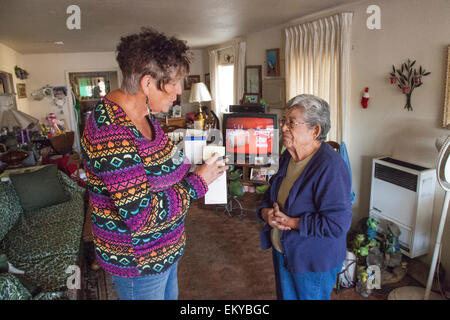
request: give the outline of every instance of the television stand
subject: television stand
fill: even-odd
[[[237,169],[241,169],[242,171],[242,176],[240,180],[244,185],[269,185],[268,179],[264,180],[259,179],[255,179],[254,174],[252,177],[252,169],[269,168],[271,164],[262,164],[260,165],[247,163],[234,163],[233,166]]]

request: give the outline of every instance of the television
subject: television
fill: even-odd
[[[276,141],[277,118],[277,114],[255,113],[242,113],[223,113],[223,130],[224,144],[227,156],[231,159],[243,159],[248,160],[251,158],[257,157],[265,162],[271,155],[276,147]]]

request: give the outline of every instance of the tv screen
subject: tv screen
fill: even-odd
[[[225,141],[226,152],[229,154],[241,155],[268,156],[273,153],[274,143],[274,129],[277,129],[277,118],[275,114],[255,114],[233,113],[223,114],[223,126]]]

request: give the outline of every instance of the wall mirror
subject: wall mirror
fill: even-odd
[[[446,68],[447,66],[446,75],[445,96],[444,114],[443,119],[443,127],[445,127],[450,130],[450,45],[447,49],[447,63]]]
[[[246,66],[245,69],[245,93],[252,94],[257,94],[262,95],[262,69],[261,65],[254,65],[252,66]]]
[[[12,106],[14,108],[12,109],[17,109],[16,95],[15,90],[13,83],[13,78],[11,73],[4,72],[0,71],[0,109],[2,109],[2,107],[8,107]]]

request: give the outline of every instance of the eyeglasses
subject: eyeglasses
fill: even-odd
[[[303,124],[307,124],[304,122],[298,122],[290,120],[282,119],[280,119],[279,122],[280,128],[281,128],[286,124],[289,129],[293,129],[297,126]]]

